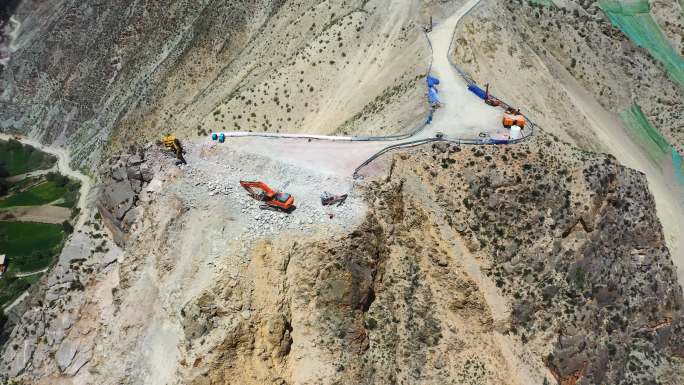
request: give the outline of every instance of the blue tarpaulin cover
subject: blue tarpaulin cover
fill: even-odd
[[[429,75],[427,77],[427,85],[428,87],[432,87],[436,85],[440,84],[440,83],[439,79],[436,78]]]
[[[428,116],[426,123],[427,124],[431,124],[433,119],[433,115],[432,111],[431,111]]]
[[[486,91],[473,84],[469,84],[471,85],[468,85],[468,90],[472,92],[482,99],[485,100],[486,98]]]
[[[440,102],[438,94],[435,88],[434,87],[430,87],[429,89],[428,87],[428,100],[430,104],[436,104]]]

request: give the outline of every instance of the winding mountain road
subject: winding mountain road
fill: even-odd
[[[302,134],[284,134],[234,131],[222,133],[229,139],[230,144],[244,151],[301,167],[311,168],[319,172],[345,177],[356,174],[360,165],[364,166],[377,156],[391,149],[418,144],[435,139],[438,135],[445,140],[457,143],[482,144],[488,143],[486,137],[503,137],[506,133],[500,129],[502,110],[486,105],[482,100],[467,89],[468,83],[450,61],[448,56],[451,49],[454,32],[462,18],[470,12],[482,0],[468,0],[458,11],[436,26],[426,35],[432,49],[432,56],[430,73],[440,79],[439,89],[442,106],[434,112],[431,124],[424,124],[411,132],[406,134],[370,137],[366,136],[337,136]]]

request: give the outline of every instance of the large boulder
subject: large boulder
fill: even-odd
[[[135,180],[142,180],[142,177],[140,167],[136,166],[129,166],[126,170],[128,179],[132,181]]]
[[[135,201],[135,193],[133,190],[129,181],[124,180],[109,185],[104,189],[103,196],[104,204],[107,209],[115,215],[116,219],[121,220],[133,205]]]
[[[136,166],[141,164],[144,160],[141,154],[133,154],[128,158],[127,163],[128,166]]]
[[[77,352],[78,348],[77,344],[71,341],[66,341],[61,344],[55,355],[56,362],[61,371],[64,371],[71,364],[73,359]]]
[[[111,175],[112,177],[115,181],[122,181],[127,177],[127,173],[126,169],[123,165],[119,164],[112,169]]]

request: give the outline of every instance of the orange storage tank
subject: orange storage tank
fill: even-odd
[[[515,124],[520,127],[523,128],[525,127],[526,121],[523,115],[516,115],[515,118]]]
[[[513,125],[514,121],[514,116],[511,115],[507,113],[504,113],[502,122],[504,127],[509,128]]]

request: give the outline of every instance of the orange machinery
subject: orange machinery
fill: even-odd
[[[486,84],[485,99],[485,103],[491,106],[496,107],[500,106],[502,102],[498,99],[490,95],[489,90],[489,84]]]
[[[294,197],[288,193],[275,191],[270,188],[267,184],[259,181],[240,181],[240,185],[248,192],[251,197],[264,203],[265,204],[259,207],[263,209],[280,210],[289,213],[295,209],[294,202]]]
[[[511,107],[504,112],[502,122],[504,127],[509,128],[514,124],[522,128],[525,128],[526,121],[524,117],[519,110],[513,110]]]

